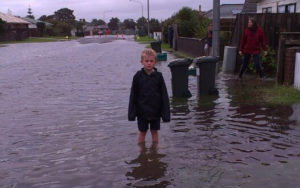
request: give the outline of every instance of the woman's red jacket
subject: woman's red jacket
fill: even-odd
[[[260,54],[261,48],[261,47],[265,50],[263,51],[267,51],[266,37],[263,31],[260,27],[257,27],[257,29],[255,33],[251,33],[253,32],[249,29],[251,28],[247,28],[244,33],[240,43],[240,51],[241,51],[245,54]]]

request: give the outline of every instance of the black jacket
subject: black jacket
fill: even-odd
[[[170,122],[170,110],[169,99],[165,83],[162,74],[155,69],[151,75],[149,75],[143,70],[138,71],[133,78],[130,96],[128,112],[128,121],[134,121],[136,117],[143,118],[149,120],[154,120],[162,118],[164,122]]]

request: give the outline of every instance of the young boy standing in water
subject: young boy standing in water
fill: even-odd
[[[152,137],[152,142],[158,142],[158,130],[160,130],[160,117],[165,122],[170,122],[170,110],[169,99],[164,79],[161,73],[156,70],[155,65],[157,62],[157,56],[155,52],[151,49],[145,49],[141,55],[141,61],[143,68],[134,75],[131,90],[129,103],[128,116],[128,121],[134,121],[137,116],[137,120],[139,132],[138,141],[140,143],[144,143],[146,135],[150,124],[150,129]]]

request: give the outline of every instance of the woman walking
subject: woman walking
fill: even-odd
[[[264,74],[260,62],[260,56],[261,48],[263,48],[265,57],[268,53],[267,48],[266,39],[265,35],[263,31],[257,24],[256,20],[253,18],[249,18],[248,23],[248,27],[245,31],[241,40],[239,53],[241,56],[244,55],[244,59],[243,64],[240,70],[239,77],[241,80],[243,75],[243,74],[247,68],[251,57],[253,57],[254,64],[258,73],[259,73],[260,78],[263,79],[264,78]]]

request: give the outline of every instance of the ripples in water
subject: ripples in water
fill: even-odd
[[[127,122],[127,107],[132,76],[139,68],[139,54],[145,46],[127,41],[116,41],[104,44],[89,44],[83,45],[71,40],[71,42],[36,44],[27,45],[23,44],[1,48],[0,57],[2,63],[0,71],[0,117],[1,121],[0,132],[0,185],[6,187],[227,187],[259,187],[268,183],[292,187],[300,183],[297,179],[290,181],[289,177],[295,177],[300,173],[297,169],[300,154],[299,105],[287,106],[275,106],[247,104],[240,104],[236,102],[238,94],[230,90],[236,84],[232,76],[220,74],[217,80],[219,96],[197,96],[196,77],[190,77],[190,89],[193,97],[189,99],[171,98],[172,122],[162,124],[160,134],[161,142],[157,145],[148,144],[151,138],[147,136],[147,145],[136,145],[137,131],[136,122]],[[160,62],[157,66],[164,76],[169,93],[171,90],[171,76],[166,62]],[[40,58],[30,54],[42,54]],[[174,58],[169,53],[169,59]]]

